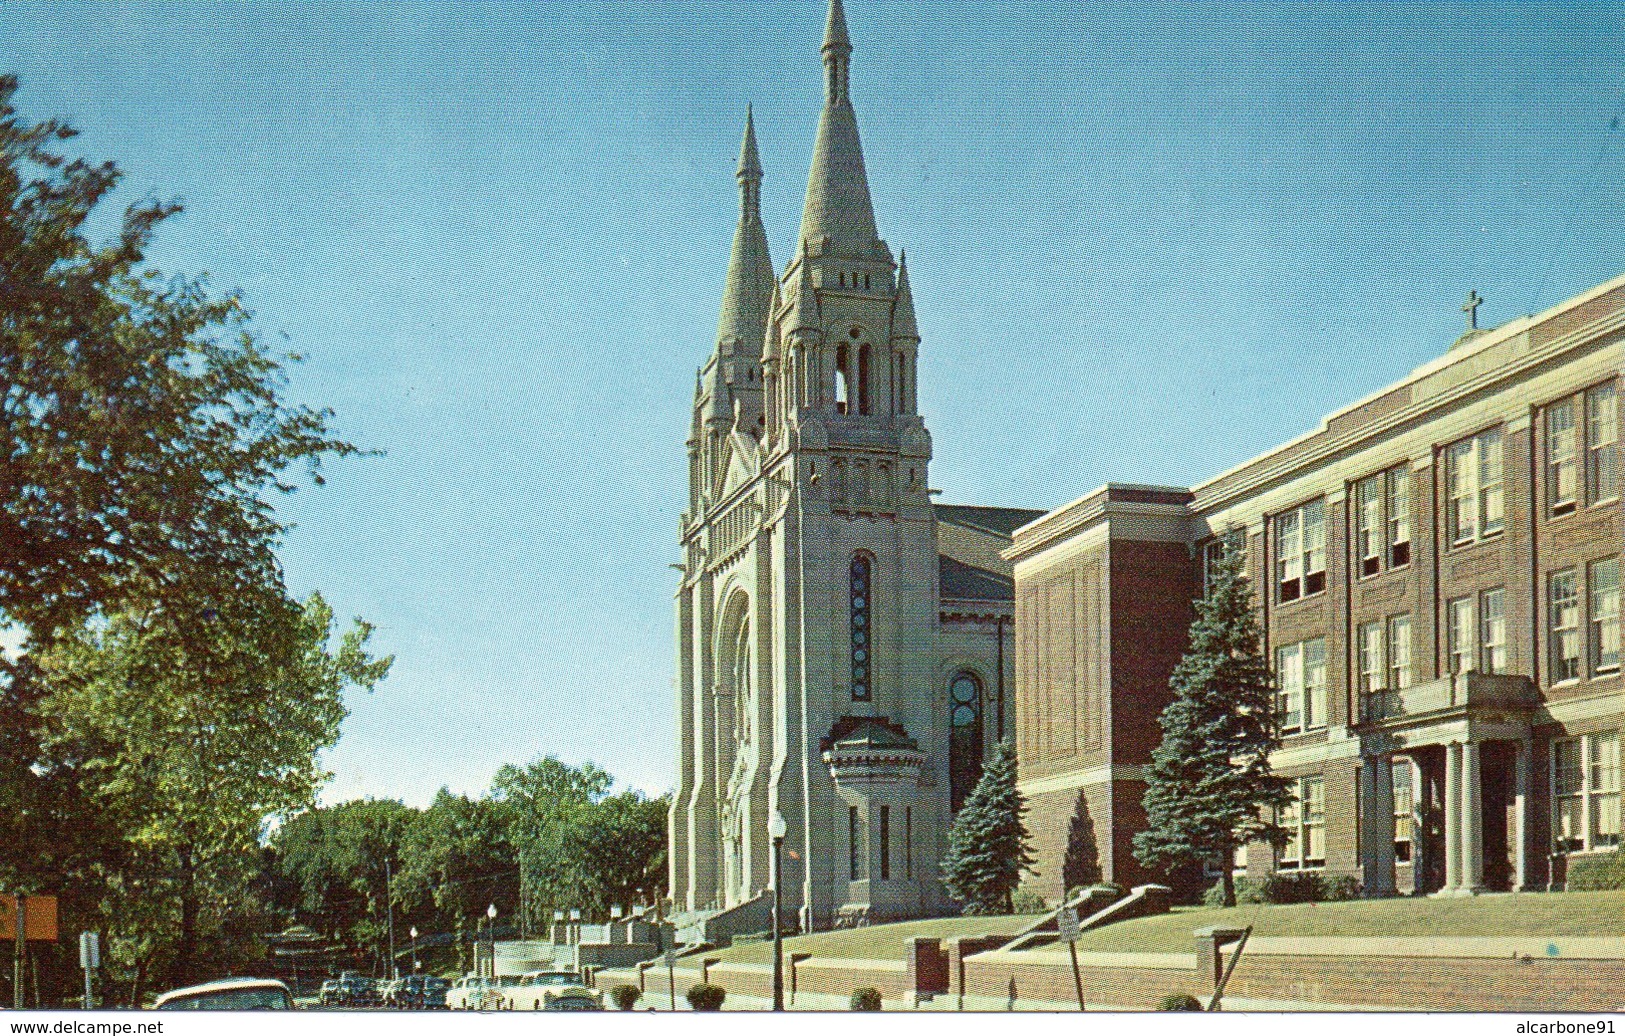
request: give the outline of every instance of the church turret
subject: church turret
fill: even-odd
[[[906,251],[900,254],[896,297],[893,305],[891,342],[893,355],[893,393],[896,412],[901,415],[913,415],[916,411],[915,393],[917,348],[921,342],[907,270]]]

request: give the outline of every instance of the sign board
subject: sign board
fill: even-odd
[[[1060,911],[1057,917],[1057,922],[1060,940],[1065,943],[1072,944],[1079,941],[1081,933],[1077,914],[1073,909],[1067,908]]]
[[[663,958],[665,965],[669,968],[674,967],[677,957],[675,948],[669,947],[664,952]]]
[[[26,939],[32,941],[57,941],[59,937],[57,919],[57,899],[53,896],[31,896],[26,897],[25,911]],[[0,894],[0,940],[13,941],[16,937],[16,896]]]
[[[93,932],[82,932],[80,938],[80,967],[86,969],[95,969],[100,967],[99,933]]]

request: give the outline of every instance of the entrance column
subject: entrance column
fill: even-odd
[[[1454,743],[1445,744],[1445,785],[1444,789],[1445,837],[1445,883],[1442,892],[1449,893],[1457,891],[1462,886],[1461,861],[1462,831],[1462,774],[1461,745]]]
[[[1462,821],[1463,855],[1461,874],[1463,889],[1469,892],[1480,892],[1484,887],[1483,842],[1483,809],[1482,802],[1480,748],[1477,742],[1469,741],[1462,746],[1461,817]]]
[[[1532,752],[1532,742],[1526,738],[1517,742],[1514,769],[1514,817],[1515,841],[1513,853],[1514,873],[1512,887],[1513,891],[1524,891],[1529,889],[1529,865],[1528,854],[1530,797],[1532,790],[1530,785]]]
[[[1392,758],[1384,754],[1367,758],[1362,768],[1364,804],[1362,848],[1365,894],[1370,897],[1383,897],[1395,894],[1395,867],[1393,837],[1394,818]]]

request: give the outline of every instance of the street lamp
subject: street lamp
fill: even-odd
[[[495,939],[495,920],[497,916],[497,909],[493,903],[488,905],[486,915],[488,920],[487,929],[487,956],[490,978],[494,981],[496,977],[495,972],[494,947]]]
[[[419,964],[416,943],[419,933],[417,927],[414,925],[409,928],[409,934],[411,941],[411,955],[414,974],[419,970]]]
[[[770,817],[769,830],[773,848],[771,881],[773,889],[772,912],[773,959],[773,1010],[782,1012],[784,1008],[783,983],[783,958],[781,917],[782,903],[782,849],[788,826],[781,813],[776,808]]]

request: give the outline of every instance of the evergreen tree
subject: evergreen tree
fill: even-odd
[[[1291,802],[1290,782],[1270,770],[1269,753],[1279,745],[1273,673],[1260,651],[1260,629],[1250,601],[1249,581],[1241,572],[1241,551],[1228,549],[1212,570],[1206,596],[1196,603],[1197,619],[1192,623],[1190,648],[1171,676],[1173,699],[1161,715],[1163,740],[1153,754],[1144,799],[1149,828],[1134,837],[1134,856],[1146,866],[1178,866],[1214,860],[1221,871],[1225,906],[1235,905],[1235,889],[1230,861],[1236,845],[1259,839],[1282,845],[1286,832],[1272,821],[1277,811]]]
[[[995,914],[1012,912],[1012,895],[1024,870],[1033,873],[1029,834],[1022,820],[1027,808],[1017,788],[1017,759],[1013,746],[1006,742],[997,745],[978,783],[952,824],[942,868],[944,886],[967,914]]]
[[[1074,814],[1070,819],[1062,869],[1063,888],[1069,893],[1073,889],[1098,884],[1104,879],[1100,864],[1098,848],[1086,795],[1081,789],[1077,796]]]

